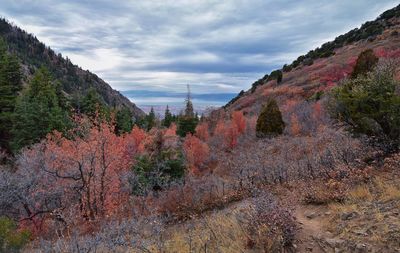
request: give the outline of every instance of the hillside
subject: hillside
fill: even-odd
[[[262,78],[226,106],[199,119],[195,114],[191,96],[186,97],[184,113],[175,116],[167,109],[163,121],[158,122],[153,111],[146,116],[142,125],[124,124],[123,131],[116,131],[114,122],[100,118],[95,106],[93,115],[72,117],[68,132],[54,131],[41,134],[15,156],[0,153],[5,165],[0,163],[0,252],[242,252],[400,252],[400,172],[400,83],[399,79],[400,37],[400,6],[384,13],[377,19],[299,58],[293,63]],[[10,125],[29,137],[49,124],[45,121],[38,125],[39,119],[48,117],[55,126],[63,116],[56,93],[45,71],[39,69],[30,81],[31,88],[25,95],[26,100],[17,100],[15,113],[17,120],[11,117]],[[46,58],[54,75],[59,75],[66,92],[72,96],[79,90],[75,82],[97,77],[76,74],[82,71],[44,46],[25,47],[9,42],[12,51],[19,54],[29,76],[31,69]],[[8,34],[21,34],[28,37],[8,40],[23,42],[34,38],[11,27]],[[0,78],[8,89],[15,83],[3,74]],[[4,55],[3,66],[13,66]]]
[[[300,57],[291,64],[283,66],[281,70],[282,76],[281,82],[277,83],[274,71],[269,75],[268,74],[254,83],[248,91],[243,91],[226,105],[224,107],[226,111],[231,112],[237,110],[241,110],[246,114],[257,115],[268,97],[274,97],[283,108],[287,108],[289,106],[288,102],[292,104],[312,98],[318,98],[326,91],[337,85],[339,81],[348,76],[352,71],[358,56],[361,52],[367,49],[373,49],[376,55],[381,58],[395,58],[400,56],[400,38],[399,34],[400,28],[400,5],[381,14],[375,21],[367,22],[359,28],[337,37],[334,41],[326,43],[320,47]]]
[[[87,92],[90,88],[94,88],[108,106],[120,108],[125,107],[132,111],[134,117],[140,117],[144,116],[144,112],[131,102],[119,92],[113,89],[104,81],[96,75],[73,64],[68,58],[64,58],[61,54],[57,54],[53,50],[42,43],[33,35],[28,33],[13,25],[4,19],[0,19],[0,36],[4,38],[8,45],[9,51],[19,58],[23,66],[25,77],[26,78],[33,74],[35,70],[41,66],[46,66],[50,71],[54,78],[62,84],[63,91],[70,97]]]

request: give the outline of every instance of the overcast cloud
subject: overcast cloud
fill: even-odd
[[[188,1],[174,0],[141,1],[85,0],[44,0],[40,1],[16,0],[0,0],[0,15],[36,36],[46,44],[69,58],[76,64],[97,74],[114,88],[121,91],[138,90],[172,92],[183,92],[189,82],[193,93],[236,93],[243,89],[248,89],[251,83],[272,70],[292,61],[300,55],[369,20],[373,20],[382,12],[397,5],[399,1],[383,0],[302,0],[256,0],[208,1],[192,0]]]

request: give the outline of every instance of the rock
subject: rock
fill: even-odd
[[[308,219],[312,219],[317,217],[318,215],[314,212],[308,212],[310,213],[305,213],[305,215]]]
[[[332,248],[337,248],[337,247],[342,245],[342,243],[343,245],[345,241],[340,239],[330,238],[326,239],[325,238],[325,242]]]
[[[363,236],[368,236],[367,230],[365,229],[361,229],[353,231],[356,235]]]
[[[342,213],[341,216],[341,220],[350,220],[355,218],[359,215],[358,214],[357,212],[345,212],[347,213]]]
[[[367,252],[368,247],[367,246],[366,244],[359,243],[357,244],[356,245],[356,252],[363,253],[363,252]]]
[[[328,216],[332,214],[330,213],[332,212],[328,211],[326,213],[325,211],[325,216]]]

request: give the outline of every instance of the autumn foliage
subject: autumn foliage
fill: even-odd
[[[232,115],[232,120],[236,127],[238,132],[241,134],[243,134],[245,132],[246,128],[246,121],[242,111],[234,111]]]
[[[203,141],[207,142],[209,138],[209,126],[207,122],[203,122],[199,124],[198,124],[195,130],[195,136],[202,140]]]
[[[185,138],[183,145],[183,148],[185,153],[188,166],[193,173],[197,173],[200,172],[201,168],[203,167],[206,160],[209,156],[210,150],[208,145],[195,136],[188,134]]]

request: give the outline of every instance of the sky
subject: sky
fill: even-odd
[[[30,33],[59,53],[70,58],[72,62],[95,73],[138,105],[145,109],[151,106],[164,106],[168,104],[178,107],[183,105],[187,84],[190,84],[195,106],[202,107],[223,105],[242,90],[247,90],[253,82],[271,71],[291,62],[301,55],[370,20],[374,20],[380,13],[397,5],[399,1],[383,0],[248,0],[127,0],[121,1],[103,0],[0,0],[0,15]]]

